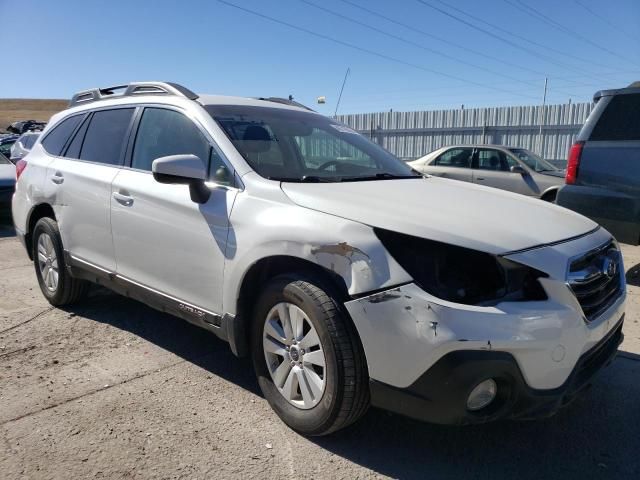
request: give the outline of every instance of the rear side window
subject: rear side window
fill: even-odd
[[[640,94],[621,94],[613,97],[600,117],[591,134],[590,140],[603,141],[640,140]]]
[[[509,163],[507,162],[506,155],[501,151],[490,149],[479,149],[477,154],[478,158],[478,168],[483,170],[502,171],[509,171]],[[515,161],[511,161],[515,164]]]
[[[471,168],[472,151],[474,150],[466,148],[456,148],[447,151],[435,159],[433,165],[445,167]]]
[[[190,119],[178,112],[172,110],[155,108],[146,108],[141,118],[136,137],[132,160],[132,168],[150,171],[154,160],[161,157],[179,154],[192,154],[198,156],[208,167],[210,144]]]
[[[106,110],[94,112],[87,129],[82,146],[80,155],[80,159],[90,161],[111,165],[121,165],[123,156],[123,147],[134,110],[133,108],[122,109]]]
[[[61,153],[69,137],[75,129],[83,117],[83,115],[75,115],[62,121],[49,132],[42,142],[42,145],[47,152],[53,155],[59,156]]]

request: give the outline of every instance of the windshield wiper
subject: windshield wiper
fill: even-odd
[[[362,181],[381,180],[401,179],[424,178],[420,175],[399,175],[385,172],[383,173],[378,173],[374,175],[361,176],[345,177],[340,178],[340,182]]]
[[[313,176],[306,175],[301,177],[278,177],[274,176],[266,177],[270,180],[285,182],[302,183],[327,183],[339,181],[339,179],[331,178],[327,177]]]

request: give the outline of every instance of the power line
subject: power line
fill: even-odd
[[[474,85],[485,88],[526,98],[538,98],[533,96],[519,93],[485,84],[435,70],[394,57],[372,50],[320,33],[284,21],[241,6],[225,0],[217,0],[218,2],[252,15],[290,28],[334,43],[396,63],[404,65],[430,73],[465,83]]]
[[[559,66],[588,76],[592,78],[597,79],[594,75],[578,67],[559,62],[549,56],[541,54],[532,49],[518,44],[509,39],[494,33],[438,7],[422,0],[416,0],[420,3],[472,28],[501,41],[513,47],[524,51],[532,55]],[[465,15],[477,21],[535,46],[577,59],[593,64],[597,64],[591,60],[587,60],[539,43],[517,34],[509,31],[500,26],[491,23],[447,3],[440,0],[435,0],[439,3],[449,8]]]
[[[633,61],[624,56],[597,43],[592,41],[591,39],[579,33],[572,30],[531,6],[524,3],[520,0],[516,0],[517,4],[510,0],[504,0],[505,2],[535,18],[574,38],[587,43],[609,54],[626,61]]]
[[[423,30],[396,20],[363,6],[357,4],[349,0],[340,0],[342,2],[399,26],[448,45],[500,63],[514,68],[518,68],[538,75],[544,75],[544,74],[534,69],[507,61],[501,58],[489,55],[481,51],[475,50],[463,45],[432,34]]]
[[[617,32],[621,32],[630,38],[636,41],[640,41],[640,37],[635,36],[631,34],[626,30],[615,24],[609,20],[605,17],[599,14],[579,0],[574,0],[574,2],[580,6],[588,12],[593,16],[604,22],[610,26],[614,30]]]
[[[499,72],[473,63],[462,60],[408,39],[391,33],[366,23],[322,6],[316,4],[308,0],[297,0],[299,1],[320,10],[342,19],[361,26],[386,36],[429,52],[455,62],[481,70],[500,77],[509,79],[516,82],[531,86],[538,87],[537,83],[520,79],[507,75],[503,72]]]

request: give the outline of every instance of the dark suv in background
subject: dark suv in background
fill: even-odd
[[[626,88],[600,91],[594,95],[595,107],[579,134],[569,153],[566,177],[566,185],[560,189],[557,198],[558,204],[582,214],[601,224],[615,236],[618,241],[635,245],[640,244],[640,82],[635,82]]]

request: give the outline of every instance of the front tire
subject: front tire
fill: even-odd
[[[354,422],[366,412],[369,404],[368,377],[364,353],[355,329],[349,318],[339,307],[340,303],[320,279],[309,276],[281,275],[270,281],[260,296],[254,310],[252,329],[252,353],[254,366],[262,392],[273,409],[286,424],[300,433],[313,436],[329,434]]]
[[[70,275],[66,267],[60,233],[56,221],[47,217],[39,219],[34,228],[32,250],[36,275],[41,291],[50,304],[56,306],[61,306],[75,303],[84,296],[88,288],[88,282],[74,278]]]

